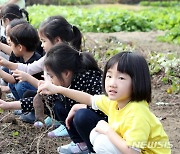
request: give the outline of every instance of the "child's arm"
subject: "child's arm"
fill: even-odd
[[[16,81],[12,75],[6,72],[1,69],[0,70],[0,77],[4,80],[9,83],[13,83],[12,84],[16,83]]]
[[[14,63],[7,60],[1,56],[0,57],[0,65],[3,66],[4,66],[10,69],[10,70],[14,70],[17,69],[18,65],[17,63]]]
[[[5,53],[9,55],[10,55],[12,51],[11,47],[1,42],[0,43],[0,50]]]
[[[20,101],[7,102],[3,100],[0,99],[0,108],[4,110],[12,110],[21,109],[21,105]]]
[[[60,86],[57,86],[49,82],[45,82],[41,84],[39,84],[38,91],[41,94],[47,94],[49,95],[59,93],[63,95],[76,101],[77,102],[91,106],[92,102],[92,95],[89,94],[81,91],[75,90]]]
[[[13,72],[13,76],[15,76],[17,80],[24,81],[26,81],[35,87],[38,88],[38,84],[39,80],[27,73],[19,70],[13,70],[15,71],[11,71]]]
[[[94,129],[101,134],[102,134],[106,135],[109,139],[122,153],[129,154],[139,154],[139,152],[128,146],[123,138],[114,131],[106,121],[102,120],[101,121],[100,120]]]

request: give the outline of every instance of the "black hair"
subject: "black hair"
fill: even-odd
[[[9,26],[10,24],[11,29],[12,28],[17,25],[22,24],[30,24],[24,19],[12,19],[14,20],[10,21]]]
[[[42,23],[41,24],[39,30],[40,34],[45,36],[53,43],[56,37],[60,37],[60,38],[62,41],[63,42],[69,43],[72,46],[77,50],[79,51],[81,50],[82,36],[82,35],[79,29],[75,26],[73,26],[67,22],[67,21],[64,17],[60,16],[52,16],[48,18]]]
[[[29,23],[29,17],[28,12],[24,9],[20,9],[20,7],[18,5],[14,4],[7,4],[9,5],[5,5],[1,10],[1,11],[0,15],[3,20],[6,18],[7,18],[11,21],[14,19],[18,19],[23,18],[23,16],[24,14],[26,18]]]
[[[28,24],[20,24],[15,26],[11,29],[11,30],[9,34],[9,36],[12,42],[16,45],[20,44],[24,46],[25,46],[27,51],[35,51],[39,42],[39,39],[37,31],[32,25]]]
[[[11,28],[15,27],[16,25],[23,24],[28,24],[28,22],[26,20],[22,19],[13,19],[12,22],[11,20],[9,24],[8,24],[10,27]],[[6,35],[7,35],[7,34],[6,33]]]
[[[59,80],[62,80],[61,73],[67,70],[74,72],[72,73],[75,74],[89,70],[97,70],[101,72],[102,72],[98,66],[97,63],[91,54],[87,52],[79,52],[68,45],[69,44],[63,43],[59,43],[50,49],[45,59],[45,66],[47,69],[47,70],[49,69],[57,76]]]
[[[151,101],[151,82],[149,70],[148,65],[144,57],[134,52],[120,52],[108,60],[108,61],[105,66],[104,71],[102,82],[103,84],[103,89],[106,95],[105,88],[105,80],[107,71],[111,68],[116,64],[118,64],[117,67],[117,71],[128,74],[131,77],[132,81],[132,88],[131,101],[139,101],[146,100],[149,104]]]

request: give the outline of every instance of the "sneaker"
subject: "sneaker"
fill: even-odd
[[[60,122],[56,120],[52,120],[52,118],[48,116],[48,117],[44,120],[45,126],[44,125],[41,121],[36,121],[34,124],[34,126],[40,128],[47,126],[45,127],[48,127],[52,126],[52,125],[56,128],[62,124]]]
[[[78,143],[71,142],[70,144],[64,145],[60,147],[57,148],[58,153],[61,154],[88,154],[89,152],[87,146],[84,142]]]
[[[57,137],[64,137],[69,136],[69,135],[65,126],[64,125],[60,125],[59,127],[52,131],[48,133],[48,137],[52,137],[50,138]]]
[[[28,123],[33,124],[35,120],[35,116],[34,112],[30,112],[26,114],[22,114],[21,113],[20,118],[23,122],[27,122]]]
[[[5,96],[7,100],[16,100],[13,94],[11,93],[6,93]]]
[[[19,115],[23,114],[22,111],[23,110],[14,110],[14,115]]]

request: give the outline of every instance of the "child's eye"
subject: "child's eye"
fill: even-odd
[[[119,77],[118,79],[122,80],[126,79],[124,77]]]
[[[111,78],[111,76],[110,75],[106,75],[106,78]]]

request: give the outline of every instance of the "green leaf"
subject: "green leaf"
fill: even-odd
[[[12,134],[13,137],[18,136],[19,136],[19,132],[17,131],[13,131]]]

